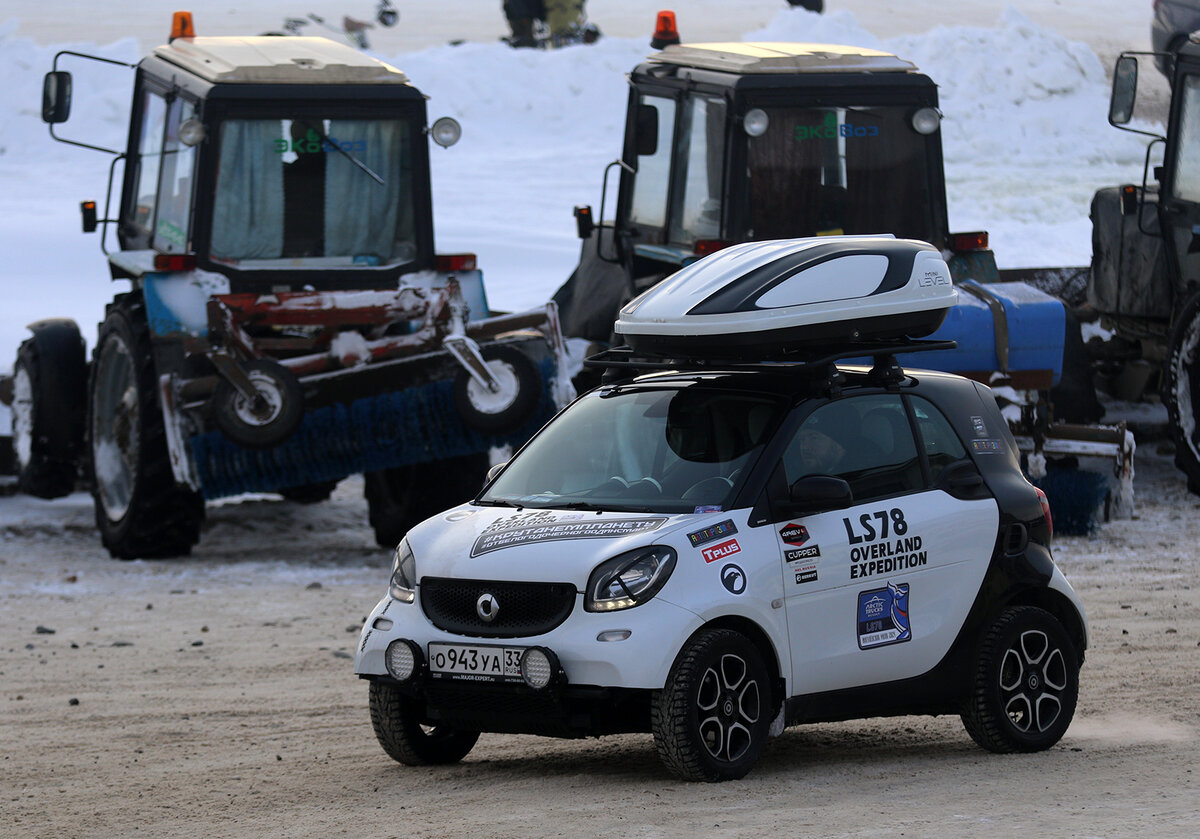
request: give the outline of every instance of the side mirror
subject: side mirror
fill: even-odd
[[[58,124],[66,122],[69,117],[71,104],[72,83],[71,74],[65,71],[53,71],[46,74],[43,87],[42,118],[44,122],[51,124]]]
[[[1136,57],[1123,54],[1117,61],[1114,70],[1108,120],[1114,126],[1124,125],[1132,121],[1137,87],[1138,64]]]
[[[822,475],[802,477],[790,486],[787,513],[796,515],[848,508],[853,505],[853,494],[849,485],[844,479]]]
[[[636,123],[636,151],[638,156],[649,156],[656,153],[658,144],[658,110],[655,106],[643,103],[638,105]]]

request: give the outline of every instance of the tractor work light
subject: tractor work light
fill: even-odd
[[[926,107],[918,110],[912,115],[911,122],[913,128],[918,134],[925,135],[929,135],[937,131],[940,125],[940,114],[936,108]]]
[[[987,231],[974,231],[974,232],[951,234],[951,250],[956,253],[966,253],[984,251],[989,249],[989,240]]]
[[[452,146],[458,142],[462,133],[461,125],[454,119],[450,117],[442,117],[434,122],[430,130],[430,134],[435,143],[444,148]]]
[[[154,255],[153,266],[156,271],[167,272],[192,271],[196,266],[196,258],[194,254],[186,253],[158,253]]]
[[[769,126],[769,115],[762,109],[756,108],[747,112],[743,119],[743,127],[747,135],[751,137],[758,137],[763,135],[767,130]]]

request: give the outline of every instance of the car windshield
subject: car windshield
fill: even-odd
[[[229,119],[221,125],[218,178],[213,207],[211,255],[215,261],[255,268],[386,266],[412,261],[416,256],[412,160],[413,129],[408,119],[337,119],[313,117],[289,119]]]
[[[804,108],[766,108],[769,119],[767,130],[760,136],[747,138],[751,227],[756,240],[818,235],[895,233],[898,237],[937,242],[937,229],[930,210],[927,145],[933,137],[919,134],[909,124],[910,107]]]
[[[763,395],[692,387],[672,388],[617,388],[588,394],[552,422],[513,461],[479,500],[484,503],[540,508],[690,513],[702,508],[727,510],[779,419],[782,401]]]

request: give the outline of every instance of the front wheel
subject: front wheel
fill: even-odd
[[[420,718],[418,701],[404,695],[393,686],[373,681],[370,685],[369,702],[372,725],[377,738],[384,751],[396,761],[411,766],[452,764],[458,762],[470,752],[480,736],[478,732],[457,730],[443,726],[423,724]]]
[[[961,716],[965,728],[978,745],[996,753],[1033,752],[1048,749],[1060,740],[1072,720],[1077,701],[1079,663],[1074,646],[1063,627],[1053,615],[1037,607],[1015,607],[1003,611],[987,631],[979,644],[971,696]]]
[[[1176,465],[1186,474],[1189,491],[1200,495],[1200,429],[1197,425],[1197,413],[1200,409],[1200,291],[1196,291],[1177,313],[1170,335],[1162,391],[1162,399],[1168,410],[1169,430],[1176,449]]]
[[[759,650],[744,636],[732,630],[710,629],[695,635],[679,654],[663,689],[655,694],[652,703],[652,727],[656,749],[662,762],[682,780],[715,781],[743,778],[757,761],[765,744],[771,718],[771,695],[767,670]]]
[[[137,295],[124,295],[109,307],[108,315],[100,327],[89,384],[90,413],[88,435],[96,519],[105,546],[113,557],[122,559],[175,557],[188,554],[199,538],[205,503],[199,493],[175,482],[167,445],[163,417],[156,395],[156,374],[144,309]]]

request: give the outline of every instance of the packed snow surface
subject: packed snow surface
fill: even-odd
[[[1035,22],[1037,3],[973,15],[985,26],[938,25],[918,33],[867,2],[863,20],[833,1],[824,15],[755,1],[745,14],[694,12],[696,38],[689,35],[687,6],[677,6],[685,40],[763,40],[844,43],[889,50],[915,63],[940,85],[951,229],[989,231],[1000,267],[1087,264],[1090,258],[1089,201],[1098,187],[1137,180],[1141,175],[1146,140],[1108,126],[1105,67],[1090,46],[1058,33],[1072,30],[1107,45],[1122,37],[1112,31],[1098,41],[1080,21],[1088,15],[1062,13],[1072,24],[1052,29]],[[498,6],[465,3],[494,29],[478,40],[386,53],[386,31],[376,37],[377,56],[402,68],[429,98],[430,118],[451,114],[463,124],[463,140],[450,150],[432,149],[436,240],[440,252],[477,252],[493,309],[516,310],[541,305],[570,274],[579,254],[571,208],[580,203],[599,207],[602,170],[619,155],[627,91],[625,75],[650,52],[645,34],[623,38],[631,29],[628,3],[614,3],[621,15],[597,44],[551,51],[513,50],[495,40],[504,27]],[[0,310],[0,370],[9,369],[28,322],[48,317],[72,317],[80,324],[90,348],[106,302],[126,284],[109,282],[99,234],[81,234],[78,202],[96,198],[103,209],[111,155],[54,142],[40,119],[41,81],[58,51],[66,48],[133,64],[156,43],[146,20],[165,34],[170,10],[155,0],[141,0],[130,37],[90,44],[84,32],[114,33],[110,14],[90,27],[56,12],[54,22],[6,0],[0,4],[0,266],[5,301]],[[132,73],[124,67],[69,61],[75,80],[72,118],[57,135],[114,149],[123,147]],[[195,22],[201,34],[256,32],[279,23],[258,20],[239,31],[232,8],[198,9]],[[1145,45],[1149,8],[1137,28],[1128,31],[1129,47]],[[428,12],[400,3],[403,24]],[[605,4],[593,3],[591,16],[605,29]],[[283,8],[274,3],[247,15],[261,18]],[[958,22],[964,15],[948,12],[923,17]],[[73,2],[65,5],[97,18],[97,11]],[[975,11],[989,5],[975,0],[965,5]]]

